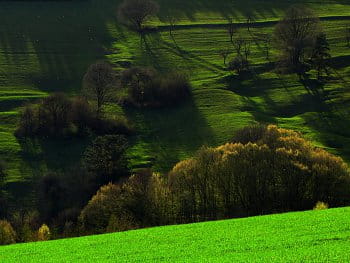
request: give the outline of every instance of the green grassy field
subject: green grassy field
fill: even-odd
[[[254,15],[256,22],[250,33],[242,26],[238,31],[242,36],[253,40],[256,34],[272,32],[274,23],[281,17],[288,6],[299,1],[273,1],[179,0],[175,1],[159,0],[161,8],[159,16],[149,23],[159,27],[156,33],[148,34],[142,43],[139,37],[119,25],[114,16],[119,1],[106,0],[59,2],[0,2],[0,15],[3,21],[0,26],[0,157],[6,161],[8,173],[6,190],[17,204],[30,207],[35,201],[35,181],[49,170],[62,171],[77,163],[88,142],[84,141],[45,141],[19,142],[13,135],[21,108],[24,104],[41,98],[54,91],[62,91],[72,95],[80,93],[82,75],[90,63],[103,58],[113,62],[117,70],[127,62],[137,65],[152,66],[162,71],[177,69],[189,74],[193,90],[193,99],[171,109],[151,110],[124,109],[112,103],[105,110],[110,114],[124,114],[136,125],[137,135],[132,138],[132,146],[128,152],[132,168],[151,166],[158,171],[165,172],[177,162],[192,155],[202,145],[219,145],[230,139],[234,131],[250,123],[258,121],[273,123],[300,131],[317,145],[324,147],[350,162],[350,117],[349,113],[350,87],[350,49],[346,45],[343,31],[350,22],[350,1],[344,0],[315,0],[300,1],[313,8],[322,19],[322,24],[331,44],[334,65],[333,78],[323,86],[315,86],[312,73],[310,83],[301,83],[295,75],[277,75],[265,60],[261,44],[253,42],[251,60],[253,71],[247,79],[239,79],[225,70],[219,50],[230,46],[225,27],[228,17],[233,17],[236,22],[244,22],[247,14]],[[170,13],[179,17],[174,34],[174,39],[170,38],[165,17]],[[271,49],[271,60],[277,52]]]
[[[174,226],[161,227],[109,234],[45,242],[22,244],[0,247],[0,262],[101,262],[105,261],[114,262],[249,262],[349,262],[350,258],[350,208],[339,208],[327,210],[292,213],[211,222]]]

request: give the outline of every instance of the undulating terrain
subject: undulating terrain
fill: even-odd
[[[193,224],[152,228],[140,230],[70,239],[15,245],[0,247],[0,261],[5,262],[102,262],[106,261],[115,262],[234,262],[348,262],[350,258],[350,253],[348,248],[350,244],[350,208],[339,208],[327,210],[280,214],[265,216]]]
[[[48,171],[64,171],[77,163],[88,142],[81,140],[52,141],[43,139],[24,143],[17,140],[13,134],[17,124],[21,107],[29,102],[35,101],[53,92],[61,91],[71,95],[80,94],[82,76],[89,65],[97,60],[107,59],[118,69],[133,65],[151,66],[165,72],[176,68],[190,76],[193,93],[193,99],[173,108],[160,110],[124,109],[112,101],[105,110],[110,115],[120,114],[127,116],[137,128],[128,155],[133,169],[152,166],[155,171],[166,172],[178,161],[190,156],[202,145],[217,146],[231,138],[235,130],[253,122],[275,123],[282,127],[298,130],[315,143],[350,161],[350,117],[349,113],[350,87],[350,50],[344,37],[344,30],[350,23],[350,1],[345,0],[323,1],[301,1],[313,9],[319,15],[330,43],[332,58],[332,78],[322,87],[311,82],[301,82],[296,75],[278,75],[266,60],[263,48],[255,39],[260,33],[272,33],[275,24],[287,8],[297,1],[273,1],[179,0],[175,1],[159,0],[160,15],[149,24],[159,28],[155,32],[147,34],[143,40],[136,34],[121,26],[115,16],[119,1],[109,0],[90,0],[69,2],[0,2],[0,154],[7,166],[6,190],[15,205],[22,207],[32,206],[35,201],[36,180]],[[230,46],[226,25],[229,17],[240,24],[239,34],[253,41],[251,59],[253,69],[250,78],[241,79],[226,71],[219,51]],[[169,33],[169,24],[166,19],[169,15],[177,17],[172,38]],[[253,16],[255,21],[249,33],[245,23],[248,15]],[[276,50],[272,47],[270,59],[275,60]]]

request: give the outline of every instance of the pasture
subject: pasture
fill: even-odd
[[[296,75],[278,75],[265,57],[264,50],[256,36],[262,33],[272,33],[274,25],[283,14],[284,10],[296,1],[266,1],[158,0],[161,8],[158,18],[150,22],[150,26],[157,26],[157,30],[145,35],[143,39],[121,26],[115,17],[115,11],[120,1],[104,0],[70,2],[0,2],[0,9],[0,115],[0,154],[6,163],[8,173],[6,189],[19,206],[31,206],[35,202],[36,180],[49,170],[64,171],[77,163],[88,142],[80,140],[54,142],[49,140],[19,141],[13,136],[22,106],[58,91],[72,95],[79,94],[83,75],[89,64],[101,59],[108,59],[118,70],[130,64],[135,65],[152,66],[163,72],[175,69],[183,71],[190,77],[193,93],[193,99],[173,108],[159,110],[122,108],[112,100],[106,109],[107,114],[121,114],[127,116],[136,126],[137,134],[132,139],[132,145],[128,154],[132,169],[151,166],[157,171],[166,172],[178,161],[190,156],[202,145],[219,145],[230,139],[236,130],[252,122],[275,123],[282,127],[298,130],[315,143],[350,161],[350,118],[349,111],[350,89],[350,48],[345,44],[344,31],[350,23],[350,1],[301,1],[315,10],[320,17],[330,43],[333,69],[330,80],[322,84],[315,81],[315,75],[312,71],[307,82],[301,82]],[[239,78],[226,70],[219,53],[222,48],[231,48],[226,27],[229,16],[238,24],[238,34],[252,41],[250,61],[252,66],[251,74],[245,78]],[[170,15],[178,18],[171,37],[166,17]],[[249,33],[244,23],[248,14],[253,16],[255,20]],[[271,48],[271,61],[276,60],[276,50]]]
[[[349,262],[350,254],[348,248],[350,244],[350,224],[349,220],[350,208],[339,208],[330,210],[298,212],[272,215],[183,225],[160,227],[109,234],[59,240],[53,241],[13,245],[0,247],[0,261],[7,262],[107,262],[113,261],[124,262],[261,262]]]

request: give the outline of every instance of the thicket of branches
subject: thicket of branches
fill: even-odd
[[[99,135],[106,134],[131,134],[133,131],[132,127],[126,119],[121,117],[109,118],[103,118],[100,116],[100,112],[96,113],[88,101],[84,97],[69,98],[65,95],[61,93],[55,93],[41,100],[41,102],[37,104],[30,104],[24,107],[21,116],[18,128],[15,133],[17,137],[61,137],[84,136],[91,134],[91,133]]]
[[[319,200],[332,207],[350,205],[350,176],[349,169],[343,160],[321,149],[314,147],[294,131],[281,129],[271,125],[249,127],[237,133],[232,142],[216,148],[201,148],[194,157],[179,163],[165,176],[148,172],[133,176],[123,184],[109,185],[102,187],[83,210],[80,216],[81,230],[90,233],[102,233],[108,231],[116,231],[156,225],[175,224],[280,212],[312,209]]]

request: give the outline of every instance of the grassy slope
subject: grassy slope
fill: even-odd
[[[179,0],[175,1],[159,0],[161,8],[159,19],[150,23],[161,26],[159,33],[148,35],[142,45],[139,38],[118,25],[112,17],[118,1],[106,0],[93,0],[61,3],[53,2],[48,3],[0,2],[0,14],[3,22],[0,26],[0,156],[7,162],[9,174],[7,188],[16,201],[29,195],[35,188],[32,184],[34,178],[38,178],[48,170],[62,170],[77,162],[87,142],[75,141],[61,142],[39,141],[28,143],[20,143],[12,136],[18,117],[19,107],[25,103],[42,97],[54,91],[62,91],[72,94],[79,92],[82,75],[89,64],[100,58],[107,58],[120,68],[121,62],[128,61],[140,65],[151,65],[163,71],[175,68],[182,70],[190,75],[193,87],[194,99],[177,108],[160,110],[124,110],[113,104],[107,109],[112,115],[116,112],[125,114],[136,123],[139,132],[129,153],[134,168],[152,164],[156,170],[166,171],[176,162],[191,155],[201,144],[216,145],[227,141],[236,129],[255,121],[273,122],[282,126],[299,130],[318,144],[349,160],[350,142],[348,128],[350,119],[348,109],[350,95],[349,90],[349,61],[350,49],[346,47],[342,32],[350,20],[340,17],[350,14],[350,5],[348,0],[328,1],[305,1],[321,16],[333,19],[324,21],[323,25],[329,36],[337,72],[344,80],[333,80],[321,88],[308,88],[303,86],[295,76],[278,76],[267,68],[260,46],[252,45],[252,62],[256,73],[243,82],[223,70],[223,63],[218,53],[219,49],[230,46],[225,29],[222,24],[227,22],[227,17],[232,16],[238,21],[244,22],[246,14],[251,12],[258,22],[257,27],[252,29],[252,34],[272,31],[271,21],[276,21],[293,1],[275,1]],[[175,42],[169,36],[164,18],[169,11],[181,18],[174,34]],[[243,37],[252,38],[243,27],[240,31]]]
[[[341,36],[347,21],[342,19],[336,21],[324,21],[323,24],[333,48],[333,56],[338,57],[334,62],[340,64],[337,68],[337,74],[343,76],[345,82],[334,79],[322,87],[313,88],[313,81],[304,85],[293,75],[279,76],[271,71],[265,63],[263,52],[260,46],[253,44],[251,60],[255,72],[245,80],[241,80],[224,71],[222,58],[218,54],[220,49],[230,47],[227,34],[225,28],[183,28],[174,33],[175,43],[166,31],[148,36],[144,45],[141,50],[136,38],[129,44],[127,50],[135,50],[133,58],[139,65],[152,64],[165,71],[174,67],[191,74],[194,94],[194,104],[189,103],[180,109],[159,111],[144,111],[129,115],[132,119],[136,119],[138,124],[142,124],[139,130],[143,131],[141,139],[142,143],[148,142],[149,151],[156,160],[157,168],[164,171],[168,169],[177,161],[192,154],[194,150],[204,144],[222,144],[230,138],[235,130],[251,122],[260,121],[271,123],[276,123],[284,127],[295,129],[301,131],[310,139],[349,160],[349,135],[346,128],[349,123],[349,115],[347,105],[349,105],[349,68],[346,60],[350,52]],[[258,27],[251,30],[249,35],[244,27],[238,30],[243,37],[250,38],[255,34],[274,30],[270,25],[262,28]],[[112,61],[118,61],[124,54],[110,55]],[[143,151],[139,153],[137,160],[147,157]],[[340,118],[344,126],[339,129],[340,122]],[[116,47],[121,47],[121,43],[115,43]]]
[[[3,247],[0,247],[0,262],[99,262],[106,261],[129,262],[154,262],[158,261],[179,262],[331,262],[348,262],[350,258],[349,248],[350,244],[350,207],[318,211],[312,211],[246,218],[185,225],[161,227],[118,233],[46,242],[22,244]]]

